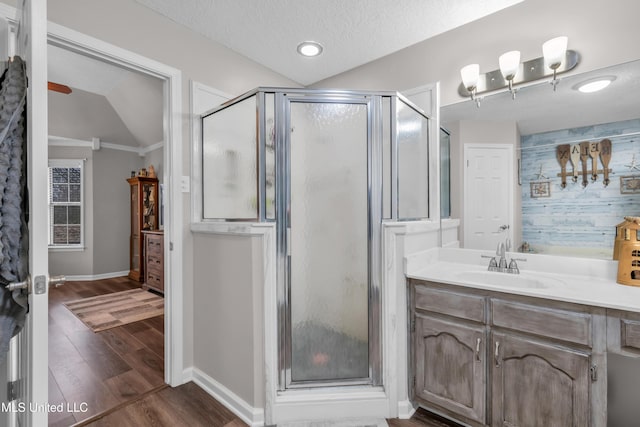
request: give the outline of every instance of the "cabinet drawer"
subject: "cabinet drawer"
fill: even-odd
[[[146,267],[148,272],[155,275],[159,276],[163,274],[163,269],[161,265],[159,264],[151,263],[147,263]]]
[[[636,321],[624,319],[620,319],[620,329],[621,347],[630,347],[636,349],[640,349],[640,321]]]
[[[158,265],[158,266],[162,265],[162,257],[159,255],[154,255],[148,254],[147,259],[147,264],[151,266],[154,265]]]
[[[491,311],[492,325],[511,329],[580,344],[592,347],[592,317],[588,314],[541,307],[505,301],[497,299],[491,299]]]
[[[485,299],[483,297],[433,289],[418,285],[415,288],[415,308],[448,315],[460,318],[467,319],[479,322],[484,322],[485,316]]]
[[[163,283],[162,276],[155,273],[147,272],[146,283],[147,285],[160,290],[163,290]]]
[[[152,241],[147,241],[146,250],[148,255],[154,255],[159,256],[162,252],[162,247],[161,243],[155,243]]]

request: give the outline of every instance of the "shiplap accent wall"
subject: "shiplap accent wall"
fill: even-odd
[[[522,136],[521,142],[522,219],[523,241],[528,242],[534,252],[611,258],[615,235],[615,225],[623,221],[624,216],[640,216],[640,194],[620,194],[620,176],[640,175],[640,171],[628,168],[634,154],[640,168],[640,119],[625,121]],[[588,159],[589,184],[583,189],[582,184],[581,165],[578,182],[574,183],[569,175],[566,188],[561,189],[561,178],[557,176],[561,168],[556,156],[556,146],[565,143],[575,144],[583,141],[598,142],[608,137],[612,142],[610,185],[603,187],[603,176],[599,174],[596,182],[591,181],[592,158]],[[551,181],[549,198],[532,198],[530,192],[530,182]],[[572,174],[572,165],[570,160],[567,164],[567,173]],[[538,177],[542,165],[542,172],[548,179]],[[603,169],[600,159],[597,168]]]

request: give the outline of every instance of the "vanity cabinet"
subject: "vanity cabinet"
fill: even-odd
[[[463,415],[468,418],[483,423],[485,418],[486,387],[485,350],[486,341],[484,325],[468,325],[463,323],[417,314],[416,319],[416,378],[415,393],[421,399]]]
[[[590,410],[589,394],[590,390],[590,357],[589,353],[507,333],[491,332],[491,346],[493,353],[491,373],[492,426],[588,426]]]
[[[501,298],[490,298],[491,352],[491,426],[523,426],[527,425],[550,426],[588,426],[590,421],[591,357],[593,340],[593,317],[591,313],[554,308],[531,303],[524,303],[506,300]]]
[[[606,310],[565,303],[411,279],[410,288],[412,329],[411,346],[414,379],[412,397],[420,406],[472,426],[606,426],[606,377],[598,379],[597,366],[606,366]]]
[[[412,328],[413,332],[415,377],[414,398],[450,416],[455,415],[465,422],[474,425],[484,425],[486,414],[486,375],[486,348],[485,299],[481,297],[422,286],[414,286],[411,291],[415,309]]]

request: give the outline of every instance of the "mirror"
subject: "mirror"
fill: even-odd
[[[441,124],[451,132],[451,217],[461,219],[460,239],[461,247],[470,247],[464,244],[464,158],[465,146],[473,144],[507,144],[513,146],[513,171],[511,177],[512,223],[507,231],[497,229],[487,234],[485,249],[495,249],[495,243],[488,244],[489,240],[510,235],[514,248],[539,253],[611,259],[615,235],[615,227],[626,216],[640,215],[640,74],[640,60],[585,73],[562,76],[555,93],[547,80],[518,89],[515,101],[508,92],[484,95],[479,109],[472,100],[441,107]],[[595,158],[584,152],[585,160],[575,158],[576,177],[571,159],[566,157],[566,186],[562,185],[559,145],[568,143],[570,148],[587,141],[595,144]],[[615,78],[608,87],[598,92],[584,93],[577,90],[579,84],[604,76]],[[603,140],[611,140],[610,160],[601,154]],[[604,169],[609,169],[609,184],[604,186]]]

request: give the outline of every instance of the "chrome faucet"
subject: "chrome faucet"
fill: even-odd
[[[516,261],[527,261],[523,258],[513,258],[507,263],[506,252],[510,251],[511,247],[511,242],[509,238],[507,238],[504,243],[499,243],[496,250],[496,257],[493,257],[482,255],[483,258],[490,258],[488,269],[488,271],[503,272],[514,274],[519,274],[520,272]]]

